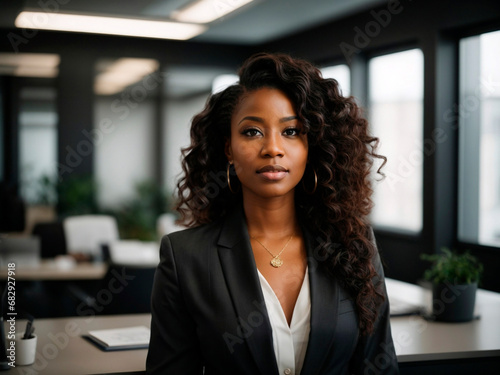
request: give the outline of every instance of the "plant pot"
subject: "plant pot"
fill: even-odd
[[[466,322],[472,320],[474,316],[474,310],[477,287],[477,283],[458,285],[445,282],[446,283],[433,285],[433,293],[432,314],[434,319],[438,321],[451,322]]]

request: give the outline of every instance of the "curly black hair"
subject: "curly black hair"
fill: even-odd
[[[239,70],[239,83],[211,96],[202,112],[193,118],[191,130],[191,145],[182,150],[183,177],[178,182],[178,202],[176,208],[181,215],[181,221],[188,226],[195,226],[215,221],[223,216],[242,200],[241,194],[233,194],[228,187],[226,172],[228,162],[224,150],[226,140],[230,138],[231,115],[244,94],[262,88],[275,88],[284,92],[294,105],[298,118],[307,136],[309,148],[308,155],[308,166],[303,177],[303,183],[297,185],[295,195],[297,209],[307,225],[322,239],[319,252],[329,270],[352,295],[356,303],[361,334],[371,333],[377,316],[377,308],[382,302],[384,297],[373,281],[377,275],[372,261],[376,251],[367,217],[372,207],[370,173],[375,158],[382,159],[382,167],[386,160],[375,152],[379,139],[369,134],[368,124],[354,98],[343,96],[336,80],[323,78],[319,69],[309,62],[283,54],[259,53],[249,58]],[[314,186],[314,173],[317,173],[317,187],[313,195],[308,193]],[[231,177],[232,189],[238,183],[233,171]]]

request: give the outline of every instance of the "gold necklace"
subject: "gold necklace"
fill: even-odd
[[[279,255],[274,255],[266,246],[255,237],[254,236],[250,236],[250,237],[258,242],[273,258],[270,262],[270,263],[274,268],[278,268],[283,265],[283,261],[280,257],[280,256],[288,245],[292,238],[294,234],[292,232],[292,234],[278,254]]]

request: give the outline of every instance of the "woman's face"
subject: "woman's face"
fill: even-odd
[[[270,88],[262,88],[244,95],[242,99],[235,109],[231,121],[231,137],[226,143],[226,156],[234,165],[238,178],[241,183],[244,196],[253,195],[264,198],[269,198],[293,194],[295,186],[299,183],[305,171],[308,155],[307,135],[302,133],[303,128],[297,117],[293,104],[281,90]]]

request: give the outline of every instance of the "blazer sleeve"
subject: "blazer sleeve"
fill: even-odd
[[[364,337],[360,337],[358,343],[351,361],[351,374],[357,374],[395,375],[399,374],[399,369],[390,327],[390,318],[389,303],[386,290],[383,267],[377,250],[373,263],[377,274],[374,281],[376,284],[380,283],[380,289],[386,299],[379,308],[378,315],[372,334]],[[374,238],[372,233],[373,244],[375,244]]]
[[[160,262],[155,274],[151,303],[152,311],[151,334],[149,349],[146,364],[146,370],[148,374],[191,375],[198,375],[203,373],[203,364],[193,319],[187,309],[181,293],[178,278],[177,268],[171,243],[169,237],[165,236],[162,240],[160,251]]]

